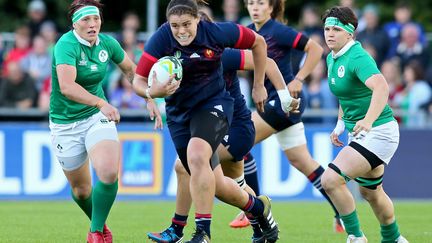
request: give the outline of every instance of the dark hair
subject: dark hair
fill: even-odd
[[[167,18],[172,15],[178,15],[189,14],[196,18],[198,18],[198,8],[199,10],[198,4],[206,4],[208,3],[204,0],[171,0],[168,5],[166,11],[166,16]]]
[[[284,15],[285,7],[285,1],[287,0],[267,0],[269,4],[269,6],[273,8],[273,10],[271,14],[271,18],[274,19],[278,20],[278,21],[283,23],[286,24],[287,22]],[[248,3],[248,0],[244,0],[245,5],[249,4]]]
[[[199,9],[198,13],[200,20],[203,20],[209,22],[213,22],[213,20],[205,11],[204,12],[200,6],[200,11]]]
[[[103,4],[98,1],[100,0],[74,0],[69,7],[68,16],[69,20],[72,22],[72,17],[75,12],[79,9],[86,6],[94,6],[98,8],[99,9],[101,21],[103,22],[102,10]]]
[[[417,60],[411,60],[404,68],[405,70],[411,68],[413,72],[415,81],[422,80],[423,80],[425,76],[424,74],[424,70],[422,66],[422,63]]]
[[[357,29],[358,24],[358,20],[355,14],[349,7],[335,6],[325,11],[325,12],[322,17],[322,20],[323,24],[324,24],[327,17],[335,17],[339,19],[343,24],[352,24],[354,27],[354,29]]]

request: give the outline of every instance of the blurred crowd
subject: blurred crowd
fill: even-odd
[[[411,19],[412,15],[410,4],[401,2],[394,6],[394,20],[387,23],[380,23],[380,9],[371,3],[359,9],[353,0],[341,0],[339,5],[350,6],[359,16],[359,24],[355,37],[375,59],[390,88],[389,105],[397,110],[403,111],[398,116],[399,123],[411,127],[421,127],[431,123],[432,111],[432,70],[431,53],[423,26]],[[36,108],[45,111],[49,108],[49,97],[51,86],[52,51],[56,41],[61,34],[55,22],[46,18],[46,4],[41,0],[32,0],[28,6],[28,21],[15,29],[13,43],[7,44],[0,32],[0,107],[13,107],[21,109]],[[307,4],[302,9],[297,25],[293,26],[318,42],[326,50],[322,60],[307,79],[303,88],[307,98],[306,100],[308,109],[313,111],[338,109],[337,101],[328,88],[325,57],[329,52],[324,41],[320,10],[314,4]],[[104,87],[110,103],[119,108],[142,109],[146,106],[145,101],[134,93],[130,84],[113,65],[105,78]],[[137,38],[141,29],[139,16],[132,11],[124,14],[120,32],[113,33],[134,62],[139,61],[145,42]],[[242,1],[234,0],[224,0],[222,8],[224,15],[215,17],[215,21],[232,21],[242,24],[250,24],[249,18],[241,15]],[[245,72],[240,75],[243,94],[250,102],[250,74]],[[311,118],[305,118],[305,122],[316,123],[335,122],[335,117],[318,116]],[[300,68],[305,57],[302,52],[294,52],[293,57],[294,72]],[[159,105],[163,106],[162,100]]]

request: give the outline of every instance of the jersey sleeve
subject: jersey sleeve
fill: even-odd
[[[371,77],[372,75],[379,74],[380,72],[376,64],[376,63],[371,56],[365,53],[365,54],[355,57],[351,63],[352,63],[352,70],[359,79],[364,83],[365,83],[367,79]]]
[[[222,63],[224,72],[242,70],[244,69],[244,62],[245,64],[244,55],[244,51],[237,49],[226,48],[223,53],[222,56]]]
[[[287,46],[298,50],[303,51],[309,39],[308,37],[300,32],[298,32],[292,28],[291,28],[287,26],[283,26],[283,27],[275,36],[281,46]]]
[[[122,62],[123,61],[125,57],[125,53],[123,49],[117,40],[110,36],[108,36],[109,45],[111,54],[111,59],[114,63],[118,64]]]
[[[139,75],[147,78],[149,74],[150,70],[154,63],[156,63],[159,58],[166,56],[168,52],[167,47],[171,46],[169,35],[167,28],[167,24],[162,25],[150,38],[145,45],[144,51],[139,61],[137,66],[136,73]]]
[[[77,56],[78,55],[75,50],[75,45],[69,42],[65,41],[60,41],[55,45],[54,52],[55,64],[56,66],[60,64],[65,64],[73,66],[76,66],[76,62]]]
[[[218,26],[221,32],[214,35],[221,39],[226,43],[224,43],[226,47],[231,47],[239,49],[247,49],[251,48],[255,41],[255,35],[252,30],[240,25],[234,23],[229,22],[217,23]]]

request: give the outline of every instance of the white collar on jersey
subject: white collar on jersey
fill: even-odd
[[[74,30],[73,29],[73,33],[77,39],[80,43],[86,46],[91,47],[91,44],[87,41],[78,35],[78,33]],[[95,44],[97,45],[95,46],[99,45],[100,41],[99,37],[97,37],[96,42]]]
[[[335,54],[332,50],[332,55],[333,59],[336,59],[346,53],[355,43],[355,41],[353,40],[349,40],[351,41],[347,42],[345,46],[337,53]]]

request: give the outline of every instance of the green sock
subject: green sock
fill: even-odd
[[[400,235],[400,234],[396,220],[394,222],[388,225],[381,225],[381,229],[382,243],[389,243],[393,242],[393,243],[397,240]]]
[[[117,193],[118,187],[118,180],[111,184],[105,184],[99,180],[93,188],[92,205],[93,208],[92,213],[91,228],[91,232],[99,231],[102,232],[102,231],[110,210],[114,202]]]
[[[363,236],[363,234],[360,228],[360,225],[358,217],[356,210],[353,211],[353,212],[347,215],[340,215],[345,227],[346,231],[348,234],[349,235],[353,235],[357,237],[359,237]]]
[[[84,212],[88,217],[91,221],[92,209],[92,193],[88,198],[84,199],[80,199],[75,196],[71,190],[72,197],[73,199]]]

